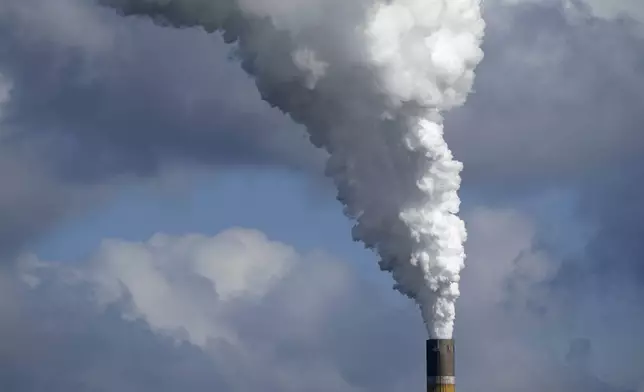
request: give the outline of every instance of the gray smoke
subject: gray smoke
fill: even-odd
[[[448,338],[452,335],[458,286],[465,257],[463,245],[467,235],[463,223],[458,217],[461,162],[455,161],[443,138],[442,112],[463,103],[472,86],[475,68],[482,58],[480,46],[484,28],[478,0],[409,0],[383,1],[310,0],[294,2],[286,0],[100,0],[105,5],[113,7],[123,14],[149,17],[159,24],[177,27],[198,27],[210,32],[220,32],[227,43],[235,44],[233,54],[246,72],[253,76],[263,99],[307,127],[312,143],[330,153],[325,173],[334,180],[345,214],[355,221],[353,238],[379,253],[381,269],[392,272],[398,290],[417,301],[431,336]]]

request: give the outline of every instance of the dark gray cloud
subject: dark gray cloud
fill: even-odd
[[[587,334],[603,335],[611,338],[593,342],[594,351],[600,350],[602,356],[620,358],[620,362],[605,365],[622,380],[632,380],[632,375],[623,369],[622,363],[634,364],[641,375],[644,370],[644,347],[639,339],[635,338],[644,327],[644,311],[641,306],[641,301],[644,296],[644,262],[642,258],[644,250],[641,239],[644,228],[644,209],[641,202],[644,193],[642,171],[643,163],[640,159],[631,161],[612,172],[610,179],[602,178],[583,186],[577,212],[579,225],[590,229],[587,244],[581,252],[563,257],[559,268],[539,288],[548,293],[537,301],[547,318],[561,322],[570,332],[583,336]]]
[[[550,6],[524,4],[512,8],[515,22],[507,27],[526,42],[542,43],[567,61],[551,64],[552,68],[566,70],[560,74],[535,73],[547,87],[544,91],[546,105],[510,106],[511,97],[506,98],[507,107],[527,121],[521,132],[513,136],[498,136],[520,146],[511,160],[514,167],[529,173],[522,165],[531,160],[537,162],[535,153],[542,154],[541,165],[531,164],[535,177],[571,189],[575,195],[574,218],[576,222],[568,229],[585,232],[587,244],[581,251],[571,255],[557,255],[553,247],[538,241],[534,248],[549,250],[558,261],[550,277],[538,287],[539,296],[530,300],[531,309],[552,322],[560,322],[571,335],[611,336],[609,340],[592,341],[592,346],[596,356],[618,358],[634,366],[641,374],[644,357],[644,348],[634,336],[644,327],[644,315],[639,304],[644,293],[644,268],[641,236],[644,231],[643,188],[642,129],[644,102],[640,96],[644,72],[644,44],[641,26],[626,18],[609,21],[574,12],[552,1]],[[632,367],[625,371],[621,363],[598,365],[607,367],[616,375],[614,380],[633,384]],[[545,122],[555,122],[540,133],[533,126]],[[541,117],[532,115],[533,107],[546,109]],[[548,63],[552,57],[540,56],[535,60]],[[561,234],[568,237],[578,237],[578,233],[566,233],[565,229]],[[541,96],[533,95],[530,102],[540,102]],[[559,100],[548,92],[563,94]],[[519,79],[511,78],[512,83],[522,85]],[[506,67],[507,74],[512,75],[513,68]],[[516,62],[526,63],[523,59],[515,58]],[[523,139],[526,134],[534,138]]]
[[[20,250],[26,239],[37,237],[42,234],[66,214],[82,208],[91,201],[95,203],[103,192],[98,188],[92,190],[61,183],[52,171],[40,160],[36,151],[20,151],[0,145],[0,177],[2,185],[0,187],[0,264],[15,251]]]
[[[449,116],[447,136],[455,152],[465,163],[465,184],[476,186],[532,187],[537,189],[546,185],[564,186],[605,175],[622,161],[640,156],[644,143],[641,127],[644,105],[644,41],[631,22],[624,20],[604,20],[593,16],[583,7],[565,6],[563,1],[527,2],[505,7],[495,2],[487,3],[485,15],[488,26],[484,47],[486,57],[478,69],[475,90],[466,105]]]
[[[0,389],[9,392],[20,392],[45,390],[59,392],[71,390],[79,391],[175,391],[183,388],[198,391],[227,389],[212,360],[199,349],[186,344],[177,344],[171,339],[156,335],[143,323],[125,322],[117,309],[98,310],[95,305],[86,299],[91,293],[90,289],[81,287],[70,288],[66,282],[53,279],[47,280],[35,291],[16,281],[15,276],[9,276],[13,281],[3,281],[3,292],[12,296],[3,298],[3,302],[10,302],[14,308],[13,313],[3,307],[0,323],[3,339],[0,349]]]
[[[261,101],[253,83],[228,56],[229,51],[219,37],[195,30],[176,31],[160,28],[145,20],[125,19],[90,2],[71,0],[46,1],[36,0],[0,0],[0,173],[3,181],[0,194],[0,254],[12,253],[78,207],[78,201],[93,202],[109,193],[108,188],[124,177],[155,177],[167,167],[179,164],[197,164],[209,167],[228,165],[280,165],[306,171],[317,170],[322,157],[309,144],[302,131],[284,116]]]
[[[528,295],[510,303],[513,308],[528,309],[530,323],[542,326],[544,332],[531,338],[536,342],[565,341],[564,337],[591,337],[592,354],[588,362],[589,367],[604,374],[610,374],[609,381],[622,386],[637,386],[637,375],[643,373],[644,349],[637,336],[644,326],[644,315],[639,304],[644,294],[641,234],[644,230],[642,205],[642,127],[644,108],[641,84],[644,80],[644,46],[641,23],[625,18],[608,21],[594,17],[576,1],[571,8],[559,0],[521,3],[505,8],[489,2],[485,13],[489,26],[485,44],[486,58],[479,69],[476,90],[466,105],[450,117],[452,147],[466,162],[466,187],[472,191],[486,186],[495,198],[510,199],[520,193],[538,194],[548,187],[568,189],[574,197],[574,222],[565,222],[571,215],[554,217],[549,223],[559,234],[558,245],[575,242],[585,237],[587,245],[573,255],[561,253],[543,237],[552,237],[552,231],[538,234],[532,247],[548,254],[550,269],[540,284],[528,285]],[[529,256],[517,257],[518,268],[511,287],[524,280],[524,269],[536,264]],[[579,390],[602,389],[601,382]],[[547,378],[547,373],[533,372],[535,378]],[[571,383],[579,376],[577,370],[570,372]]]
[[[160,28],[145,20],[125,19],[92,3],[70,0],[60,0],[54,3],[37,0],[20,1],[4,0],[6,9],[1,15],[3,53],[0,69],[13,86],[9,101],[4,108],[4,125],[16,139],[44,136],[54,143],[66,170],[78,175],[90,177],[122,171],[148,173],[158,167],[162,159],[217,164],[289,163],[305,165],[305,139],[298,141],[297,128],[288,119],[259,100],[253,84],[227,55],[229,51],[218,36],[206,34],[198,29],[177,31]]]

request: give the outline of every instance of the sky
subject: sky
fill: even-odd
[[[144,18],[125,17],[90,0],[0,0],[0,390],[9,392],[56,391],[332,391],[336,392],[424,390],[424,327],[416,306],[393,289],[391,276],[378,270],[376,255],[351,240],[352,223],[344,215],[332,182],[323,176],[326,153],[312,146],[301,126],[266,103],[218,33],[159,26]],[[643,182],[644,58],[644,7],[634,0],[487,0],[483,6],[487,29],[473,90],[465,105],[450,112],[445,119],[446,139],[463,164],[462,213],[469,233],[456,324],[458,390],[644,392],[644,309]]]

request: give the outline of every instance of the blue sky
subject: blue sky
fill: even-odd
[[[211,174],[197,174],[187,183],[172,184],[166,187],[158,187],[153,184],[132,184],[119,190],[116,196],[100,207],[83,212],[62,222],[36,244],[37,253],[44,258],[58,260],[80,259],[96,248],[104,237],[122,238],[131,241],[144,241],[158,232],[174,235],[197,233],[212,235],[232,227],[255,228],[265,232],[273,239],[291,244],[302,251],[317,249],[332,249],[341,257],[363,263],[374,257],[350,238],[351,222],[342,214],[341,207],[326,183],[317,183],[299,173],[285,170],[247,169],[223,169]],[[325,190],[321,196],[319,190]]]

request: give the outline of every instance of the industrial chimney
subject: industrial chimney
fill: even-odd
[[[455,358],[454,343],[453,339],[429,339],[426,343],[427,384],[427,392],[455,392]]]

